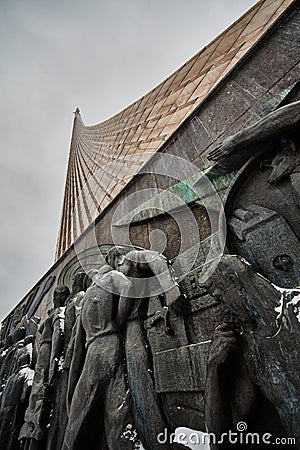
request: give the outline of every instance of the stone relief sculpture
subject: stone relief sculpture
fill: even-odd
[[[147,318],[148,305],[151,300],[151,292],[147,292],[147,277],[163,275],[162,290],[165,296],[165,307],[161,307],[161,310],[156,312],[156,318],[152,317],[153,324],[158,320],[165,320],[163,312],[168,315],[168,307],[174,306],[182,297],[179,287],[172,278],[166,259],[160,254],[146,250],[139,251],[135,250],[128,252],[127,248],[115,247],[108,253],[107,260],[112,267],[127,276],[143,279],[142,287],[146,290],[142,292],[134,292],[135,284],[131,288],[126,297],[122,296],[119,302],[119,313],[116,321],[121,325],[126,324],[125,337],[125,349],[129,388],[133,399],[134,414],[138,435],[145,448],[150,448],[154,450],[160,448],[169,448],[169,444],[163,445],[158,443],[157,436],[167,427],[159,397],[155,390],[149,345],[144,327],[144,322]],[[166,332],[171,332],[170,327]]]
[[[19,342],[15,351],[13,369],[6,383],[1,397],[0,414],[0,448],[10,450],[14,450],[19,448],[18,438],[22,424],[23,426],[25,412],[28,405],[29,398],[34,372],[32,368],[32,350],[33,336],[28,336],[24,340]]]
[[[233,213],[229,220],[229,246],[247,259],[253,266],[236,256],[224,256],[208,283],[208,289],[215,298],[229,308],[235,319],[234,323],[223,323],[216,328],[208,360],[206,392],[206,418],[208,430],[219,435],[235,427],[238,421],[243,420],[256,432],[268,432],[275,436],[293,436],[299,444],[299,394],[298,367],[299,325],[298,300],[300,291],[294,288],[300,283],[299,260],[299,232],[297,224],[299,201],[299,122],[300,101],[278,109],[253,125],[228,138],[210,154],[211,159],[217,161],[217,166],[228,171],[239,168],[253,154],[261,154],[260,173],[250,178],[232,207]],[[275,286],[255,272],[257,270],[280,288]],[[226,448],[227,443],[213,448]],[[288,345],[292,338],[294,346]]]
[[[299,156],[300,152],[299,131],[299,117],[300,101],[282,107],[266,116],[255,124],[226,139],[217,149],[210,153],[210,157],[217,162],[216,167],[228,171],[240,168],[251,157],[255,156],[252,165],[256,164],[256,168],[244,184],[239,194],[235,196],[228,219],[229,231],[229,252],[242,255],[251,263],[256,270],[276,284],[283,287],[295,287],[300,285],[300,268],[299,253],[300,249],[299,206]]]
[[[68,415],[67,414],[67,401],[68,383],[69,371],[73,350],[74,341],[73,330],[79,310],[80,310],[85,288],[84,284],[86,276],[85,272],[78,272],[73,277],[71,291],[70,295],[66,301],[65,312],[64,310],[65,317],[63,343],[63,352],[62,371],[60,371],[59,376],[60,385],[59,390],[57,388],[57,395],[59,411],[57,415],[61,418],[58,422],[58,432],[60,436],[58,441],[61,447],[64,436],[64,431],[66,427]]]
[[[297,316],[298,307],[293,298],[300,295],[300,290],[291,292],[279,289],[257,274],[249,264],[239,257],[226,255],[221,260],[210,280],[209,290],[218,300],[225,303],[232,311],[237,323],[224,323],[217,327],[208,359],[208,371],[206,397],[206,414],[208,429],[220,437],[223,432],[236,429],[237,423],[242,420],[248,424],[248,431],[270,433],[274,436],[292,436],[299,440],[300,387],[298,373],[295,364],[300,331]],[[295,347],[289,344],[291,338],[295,343]],[[290,295],[287,302],[285,293]]]
[[[12,373],[14,368],[14,362],[16,351],[18,348],[18,343],[22,342],[20,345],[23,346],[23,339],[25,338],[25,331],[26,331],[24,326],[19,326],[9,335],[8,335],[4,343],[2,355],[2,360],[0,374],[1,388],[1,392],[4,387],[7,380]]]
[[[76,318],[76,310],[80,309],[82,300],[84,295],[85,288],[84,284],[85,282],[86,276],[85,272],[78,272],[73,277],[73,281],[70,295],[66,302],[65,315],[64,343],[64,349],[65,355],[72,335],[72,330],[74,326]],[[64,367],[67,368],[66,361],[64,363]]]
[[[218,162],[218,165],[223,166],[228,172],[239,168],[254,154],[262,150],[262,146],[266,143],[277,141],[298,131],[300,123],[300,101],[296,101],[280,108],[268,114],[262,119],[251,126],[243,128],[242,130],[224,140],[220,145],[210,152],[208,156],[210,160]]]
[[[41,325],[39,331],[41,335],[31,395],[28,407],[25,416],[25,421],[21,430],[19,438],[24,449],[46,449],[46,431],[50,416],[53,399],[53,392],[52,387],[59,369],[59,365],[62,364],[61,357],[63,349],[64,317],[64,306],[69,294],[69,289],[65,286],[55,287],[53,300],[54,304],[54,309],[50,311],[47,318]],[[54,417],[50,426],[51,430],[49,438],[51,440],[57,430],[53,430],[56,426],[52,423],[57,421],[58,417]]]
[[[1,357],[0,362],[1,360],[0,371],[0,399],[5,385],[6,381],[8,377],[8,373],[11,366],[8,364],[11,362],[10,359],[9,354],[12,350],[12,339],[11,335],[8,335],[5,340],[1,342]]]
[[[0,441],[8,450],[18,448],[17,434],[23,450],[81,450],[85,448],[115,450],[143,448],[147,450],[183,448],[167,440],[162,443],[156,439],[161,432],[170,434],[181,424],[197,430],[213,432],[217,438],[230,429],[235,431],[238,423],[243,420],[251,431],[261,436],[266,432],[279,437],[293,437],[299,441],[299,326],[300,284],[299,132],[300,102],[296,101],[275,111],[226,140],[208,156],[216,163],[214,170],[231,174],[244,168],[243,182],[238,191],[239,177],[227,204],[228,238],[228,252],[241,256],[223,255],[205,286],[199,283],[196,267],[178,286],[169,261],[158,252],[114,246],[106,256],[107,265],[99,267],[95,260],[89,274],[76,270],[70,291],[65,285],[54,289],[54,308],[39,328],[40,340],[36,357],[33,337],[40,322],[32,307],[27,315],[16,314],[10,332],[1,344],[1,416]],[[225,442],[212,444],[212,449],[229,448]],[[47,286],[55,281],[53,276]]]
[[[36,316],[33,316],[29,318],[27,314],[25,314],[21,320],[20,325],[20,326],[25,328],[25,335],[28,336],[36,336],[40,322],[40,317]]]
[[[50,276],[45,282],[37,296],[37,291],[34,291],[33,296],[33,297],[29,299],[29,302],[26,313],[29,318],[31,318],[40,304],[47,293],[53,285],[56,279],[56,277],[54,276]]]
[[[51,318],[52,322],[51,325],[52,331],[51,350],[49,372],[49,380],[48,380],[51,398],[51,415],[49,421],[47,434],[47,449],[60,448],[62,445],[67,418],[65,405],[66,379],[66,375],[63,369],[65,353],[65,345],[66,319],[65,312],[70,292],[67,286],[58,286],[54,292],[54,310]]]
[[[130,282],[126,276],[107,265],[101,268],[96,276],[97,281],[88,288],[84,297],[80,316],[77,322],[74,351],[70,369],[68,396],[71,400],[69,416],[64,439],[63,449],[68,450],[80,448],[88,443],[95,448],[102,448],[101,444],[106,440],[108,449],[133,449],[135,445],[133,439],[127,437],[126,431],[130,430],[133,422],[130,405],[130,397],[126,384],[123,360],[122,340],[117,325],[117,316],[123,315],[118,309],[118,302],[113,292],[116,288],[121,296],[127,297],[130,286]],[[88,434],[87,430],[92,431],[92,437]],[[92,427],[88,420],[92,421]]]

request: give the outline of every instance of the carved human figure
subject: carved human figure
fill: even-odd
[[[126,325],[125,351],[129,386],[133,401],[135,419],[138,435],[146,449],[166,449],[170,448],[169,444],[159,444],[156,437],[167,428],[167,423],[164,417],[160,400],[155,390],[151,357],[144,327],[144,322],[147,318],[147,313],[149,298],[152,294],[151,289],[151,284],[147,283],[147,279],[152,279],[154,288],[160,287],[160,292],[165,292],[167,305],[174,308],[178,307],[181,293],[171,274],[167,260],[157,252],[145,250],[141,251],[133,250],[129,252],[124,248],[119,246],[110,250],[107,256],[107,261],[113,268],[138,281],[137,285],[133,284],[127,297],[120,297],[119,313],[116,321],[121,325]]]
[[[268,114],[262,119],[251,126],[244,128],[236,134],[225,139],[220,145],[210,152],[208,156],[210,160],[216,161],[225,168],[230,171],[240,168],[241,166],[267,142],[279,141],[294,132],[298,131],[300,123],[300,101],[296,101],[280,108]]]
[[[0,370],[0,386],[2,391],[8,378],[13,372],[15,354],[18,347],[18,343],[22,341],[25,337],[25,327],[21,326],[18,324],[10,335],[8,335],[5,341],[4,350],[2,354],[2,360]]]
[[[84,285],[86,277],[86,272],[78,272],[73,276],[71,292],[66,304],[65,315],[65,326],[64,343],[64,347],[65,355],[67,352],[67,348],[71,339],[72,334],[72,330],[74,326],[76,318],[76,310],[81,308],[81,304],[84,294]],[[69,368],[69,363],[65,360],[64,364],[64,368],[67,369]]]
[[[66,427],[68,418],[66,405],[67,407],[67,392],[70,361],[72,354],[72,349],[68,348],[69,345],[72,338],[72,331],[75,324],[76,316],[81,304],[84,294],[83,284],[86,276],[85,272],[79,272],[73,276],[71,292],[68,298],[67,298],[64,310],[64,323],[63,344],[61,358],[62,368],[63,369],[56,373],[55,381],[53,384],[53,398],[54,396],[53,406],[52,423],[49,430],[49,434],[47,442],[47,448],[50,450],[56,447],[61,447],[64,436],[64,431]]]
[[[129,394],[126,384],[123,360],[122,340],[116,322],[118,311],[118,296],[112,292],[119,292],[121,296],[127,296],[130,283],[124,275],[108,266],[104,266],[93,276],[97,275],[96,280],[87,290],[83,301],[79,319],[76,324],[76,330],[74,350],[70,370],[68,396],[71,400],[68,422],[63,446],[63,450],[80,450],[88,445],[92,448],[104,448],[105,444],[101,445],[105,437],[108,449],[113,450],[118,449],[122,450],[134,448],[134,442],[126,437],[129,430],[133,423],[132,419]]]
[[[32,347],[32,361],[31,366],[34,370],[37,358],[36,338],[38,330],[39,325],[41,320],[39,316],[33,316],[29,318],[27,314],[25,314],[22,318],[19,326],[25,329],[25,338],[29,336],[30,336],[31,343]]]
[[[24,420],[24,416],[28,403],[34,372],[31,367],[32,361],[32,344],[33,336],[29,336],[23,341],[18,343],[14,357],[14,367],[13,372],[8,379],[1,398],[0,413],[0,448],[7,450],[15,450],[19,449],[19,445],[18,438],[20,430]]]
[[[26,307],[27,306],[23,303],[22,305],[17,307],[14,311],[12,316],[12,320],[10,326],[10,333],[12,334],[20,327],[20,323],[22,318],[24,315],[24,311]]]
[[[33,316],[29,318],[27,314],[25,314],[21,320],[20,325],[24,327],[25,329],[25,335],[28,336],[36,336],[40,322],[41,318],[37,316]]]
[[[8,335],[4,341],[3,343],[3,347],[1,352],[1,356],[0,377],[0,393],[4,389],[5,383],[8,377],[9,370],[11,366],[11,360],[13,356],[13,352],[12,345],[13,347],[12,336]]]
[[[85,292],[93,282],[93,274],[99,274],[98,269],[92,269],[86,273],[82,272],[76,273],[73,277],[72,291],[68,300],[65,313],[66,317],[65,330],[65,346],[64,355],[63,374],[65,378],[65,382],[66,386],[65,391],[65,403],[63,407],[64,409],[66,406],[66,424],[70,408],[71,401],[72,399],[73,391],[69,390],[68,383],[70,367],[75,347],[77,323],[80,319],[80,315]],[[77,377],[73,374],[71,374],[73,378]]]
[[[219,146],[209,153],[208,158],[216,162],[215,168],[228,173],[241,168],[246,163],[243,171],[238,173],[235,184],[230,191],[226,206],[229,226],[228,242],[231,253],[243,255],[264,276],[276,284],[286,287],[298,287],[300,278],[299,253],[299,245],[300,231],[299,225],[300,209],[300,137],[299,133],[300,115],[300,100],[274,110],[251,126],[242,128],[239,132],[225,139]],[[239,194],[235,196],[236,190],[240,186]]]
[[[215,433],[218,439],[230,430],[237,431],[237,423],[242,421],[247,423],[247,431],[260,433],[260,440],[264,433],[271,433],[273,442],[276,437],[290,436],[299,440],[299,421],[300,403],[297,355],[300,333],[298,321],[297,332],[293,332],[293,339],[295,348],[290,346],[291,332],[286,326],[288,314],[292,313],[291,309],[285,309],[282,291],[256,273],[250,265],[240,257],[224,255],[210,280],[209,290],[214,297],[226,305],[232,312],[236,322],[220,324],[215,331],[208,360],[207,374],[205,414],[208,431]],[[212,448],[227,448],[229,442],[224,439],[224,443]],[[248,448],[245,441],[239,448]],[[261,440],[259,448],[265,448]],[[292,318],[294,325],[297,321],[296,317]],[[278,307],[281,311],[279,317],[277,312]]]
[[[3,358],[5,354],[5,349],[4,351],[5,345],[4,339],[3,341],[0,341],[0,369],[1,371],[1,366]],[[0,388],[1,386],[1,381],[0,383]],[[1,387],[0,390],[1,392]]]
[[[272,160],[270,164],[271,170],[268,180],[269,184],[276,184],[285,177],[289,176],[291,183],[294,196],[298,207],[300,206],[300,152],[297,151],[294,141],[290,138],[282,137],[280,141],[281,148],[279,152]]]
[[[25,416],[25,422],[20,432],[20,438],[23,448],[32,450],[39,449],[45,450],[46,446],[46,430],[49,420],[52,403],[56,404],[55,399],[55,394],[57,387],[53,390],[54,384],[60,385],[56,378],[61,364],[61,358],[63,350],[64,316],[64,305],[69,295],[69,289],[65,286],[58,286],[54,291],[53,301],[54,303],[54,309],[49,311],[47,319],[41,325],[39,331],[41,335],[32,389],[28,407]],[[59,420],[59,415],[52,415],[49,437],[50,441],[56,431],[57,420]]]
[[[66,286],[61,286],[58,290],[59,299],[55,302],[57,307],[55,309],[52,321],[52,333],[51,350],[49,376],[49,383],[51,399],[51,404],[52,410],[48,428],[46,450],[51,450],[55,448],[61,448],[64,436],[64,431],[66,426],[67,420],[66,404],[65,400],[67,385],[67,375],[63,369],[66,345],[65,339],[66,337],[66,302],[68,303],[70,291]]]

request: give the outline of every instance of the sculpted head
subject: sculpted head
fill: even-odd
[[[85,276],[83,290],[86,291],[91,286],[94,281],[95,283],[95,281],[97,277],[99,272],[98,269],[94,269],[94,268],[88,271]]]
[[[12,334],[13,343],[15,344],[16,343],[25,338],[26,330],[24,326],[18,326],[14,331]]]
[[[106,262],[115,270],[117,270],[122,273],[126,275],[128,275],[130,272],[132,268],[132,262],[127,258],[126,257],[127,252],[128,254],[128,249],[125,248],[120,246],[116,246],[111,249],[106,257]]]
[[[31,356],[29,352],[25,350],[26,351],[22,350],[24,351],[19,351],[17,354],[16,364],[16,368],[19,369],[22,367],[27,367],[30,365],[31,361]],[[19,349],[24,348],[24,343],[23,341],[23,346],[20,346]]]
[[[85,272],[78,272],[74,274],[72,280],[72,295],[78,294],[77,293],[85,290],[85,286],[86,274]]]
[[[299,163],[299,156],[296,149],[294,142],[290,139],[283,137],[281,140],[281,151],[272,159],[271,166],[272,170],[269,176],[268,181],[270,183],[277,183],[283,178],[292,173],[294,169]]]
[[[61,307],[65,305],[66,301],[70,294],[69,288],[67,286],[61,285],[63,286],[58,286],[55,288],[53,297],[54,307],[55,308]]]

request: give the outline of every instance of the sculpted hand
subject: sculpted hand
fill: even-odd
[[[183,313],[186,307],[187,299],[185,295],[186,294],[182,294],[178,286],[174,284],[174,287],[166,292],[165,294],[166,298],[166,303],[170,311],[176,315]]]
[[[170,306],[169,308],[171,312],[177,316],[177,315],[184,314],[186,310],[188,300],[185,294],[181,294]]]
[[[227,359],[229,354],[233,353],[237,348],[237,338],[236,336],[237,324],[232,322],[228,323],[222,323],[216,327],[210,351],[209,353],[208,364],[211,367],[216,367],[224,363]]]
[[[208,155],[208,159],[213,161],[217,161],[221,159],[223,157],[228,155],[233,152],[232,151],[233,148],[232,143],[232,138],[228,137],[221,143],[214,148]]]

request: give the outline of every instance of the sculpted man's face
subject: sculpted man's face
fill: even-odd
[[[122,255],[116,257],[115,264],[117,270],[125,275],[128,275],[130,272],[132,268],[132,262],[124,256]]]
[[[57,287],[54,291],[54,298],[53,296],[54,307],[56,308],[64,306],[67,299],[70,293],[68,288],[65,286],[61,287]]]
[[[18,356],[17,361],[16,365],[18,369],[19,368],[26,366],[29,366],[31,361],[30,360],[30,356],[29,354],[24,352],[25,353],[21,353],[19,357]]]

